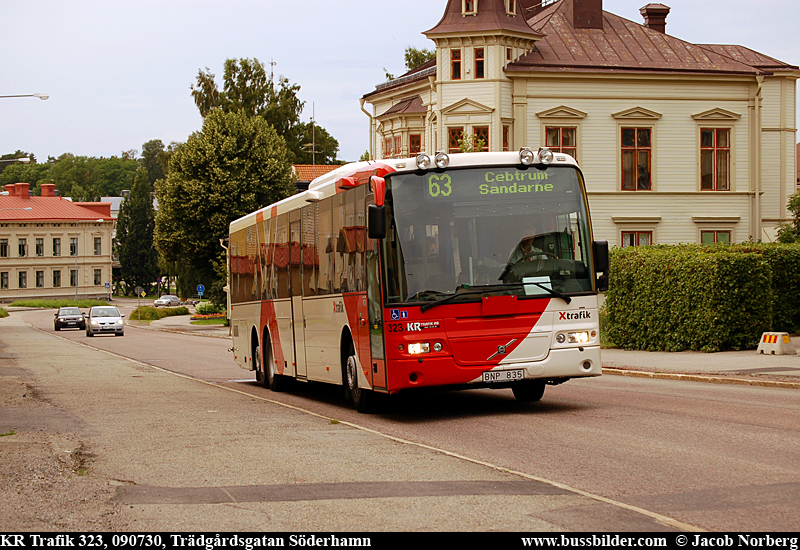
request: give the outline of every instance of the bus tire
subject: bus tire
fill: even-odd
[[[266,381],[266,377],[262,360],[260,347],[256,343],[253,353],[254,371],[255,369],[256,380],[260,385],[264,387],[268,387],[268,383]]]
[[[356,409],[360,413],[368,413],[372,411],[373,397],[371,390],[363,389],[358,386],[358,366],[354,350],[351,350],[351,355],[348,356],[346,365],[347,387],[351,395],[351,399]]]
[[[268,351],[265,369],[266,371],[267,385],[271,391],[280,392],[285,390],[288,382],[286,378],[277,373],[275,362],[272,356],[271,346],[267,347]]]
[[[545,388],[545,380],[523,380],[512,384],[512,390],[513,394],[518,401],[523,402],[534,402],[542,399]]]

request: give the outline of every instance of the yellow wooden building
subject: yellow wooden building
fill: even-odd
[[[661,243],[774,240],[777,224],[788,219],[787,199],[796,189],[796,83],[799,68],[742,46],[693,44],[665,34],[669,6],[651,3],[641,8],[639,23],[602,10],[602,0],[449,0],[440,23],[423,33],[435,43],[436,58],[362,96],[362,108],[370,117],[370,153],[373,158],[409,157],[419,152],[458,151],[458,139],[462,133],[480,137],[492,152],[545,145],[576,157],[586,178],[596,238],[621,246]]]

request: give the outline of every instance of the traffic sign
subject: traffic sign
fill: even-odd
[[[106,289],[110,288],[110,283],[108,282],[105,283],[105,288],[108,288]]]
[[[143,299],[146,295],[146,292],[144,291],[143,290],[140,294],[140,295]]]
[[[205,289],[204,285],[200,284],[197,287],[197,292],[200,294],[204,293]]]

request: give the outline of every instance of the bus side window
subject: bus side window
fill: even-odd
[[[318,260],[317,268],[318,272],[317,295],[325,295],[333,293],[334,243],[332,229],[332,221],[331,208],[334,197],[329,197],[317,203],[316,206],[318,212],[317,233],[317,242],[316,249]]]
[[[303,296],[316,296],[318,260],[318,255],[316,251],[316,229],[318,218],[316,204],[311,204],[302,208],[302,236],[301,261],[303,265]]]
[[[346,292],[348,291],[345,278],[346,274],[346,266],[345,261],[347,246],[345,231],[345,217],[344,200],[346,193],[339,193],[333,197],[332,205],[333,223],[332,227],[333,231],[333,254],[334,258],[333,267],[333,293]]]
[[[274,261],[276,269],[277,283],[277,298],[290,298],[289,279],[289,267],[291,260],[291,254],[289,240],[288,223],[287,214],[278,215],[277,223],[276,238],[276,243],[274,257]]]

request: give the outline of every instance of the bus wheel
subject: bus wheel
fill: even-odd
[[[256,345],[254,349],[253,356],[254,365],[255,369],[256,381],[264,387],[268,387],[262,361],[260,350],[260,346]]]
[[[277,373],[275,362],[273,358],[271,348],[270,348],[268,353],[266,369],[267,383],[271,391],[280,392],[285,389],[287,382],[285,378]]]
[[[357,411],[361,413],[367,413],[371,411],[372,396],[370,390],[363,389],[358,387],[357,369],[358,369],[356,358],[353,350],[351,350],[351,354],[347,359],[346,369],[347,387],[351,395],[351,399]]]
[[[544,380],[525,380],[514,383],[512,386],[512,392],[517,400],[523,402],[532,402],[541,400],[545,389],[545,384]]]

